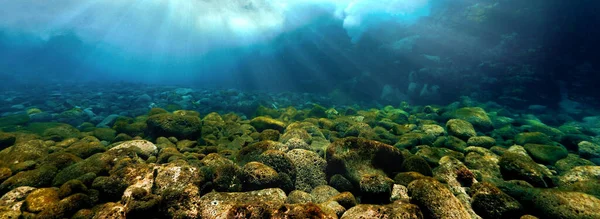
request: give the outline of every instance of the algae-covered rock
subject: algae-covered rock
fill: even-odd
[[[552,187],[553,183],[551,179],[551,174],[545,169],[540,166],[536,163],[528,156],[513,152],[507,152],[502,155],[499,164],[503,178],[509,180],[513,179],[522,180],[526,181],[537,187]]]
[[[44,130],[42,136],[47,139],[56,140],[54,141],[59,141],[70,138],[77,138],[81,136],[81,135],[80,131],[76,128],[70,125],[66,124],[59,124],[59,125],[52,127],[49,128]]]
[[[285,174],[289,176],[291,180],[295,180],[296,176],[296,167],[293,163],[291,159],[287,156],[285,152],[277,150],[267,150],[258,157],[258,161],[262,163],[271,167],[280,174]]]
[[[18,114],[3,116],[0,117],[0,128],[8,127],[18,125],[23,125],[30,121],[30,116],[24,113],[20,113]]]
[[[0,130],[0,150],[2,150],[7,147],[11,146],[15,143],[16,139],[15,135],[13,134],[2,132]]]
[[[322,203],[330,199],[339,194],[341,193],[334,188],[328,185],[321,185],[316,187],[310,192],[310,193],[313,199],[312,201],[315,203]]]
[[[548,145],[536,144],[525,144],[524,147],[534,160],[544,164],[548,164],[552,165],[561,159],[566,158],[568,154],[567,149],[561,146]]]
[[[179,139],[186,139],[195,140],[199,138],[201,134],[202,123],[201,119],[197,116],[190,115],[172,114],[158,114],[148,117],[146,122],[150,135],[154,137],[175,137]]]
[[[268,141],[263,141],[251,144],[242,148],[237,155],[236,159],[239,164],[242,165],[248,162],[254,161],[258,161],[260,155],[264,152],[268,150],[272,150],[287,151],[287,149],[285,145],[279,142],[272,141],[266,140]]]
[[[0,166],[6,167],[30,160],[36,160],[43,157],[47,156],[48,150],[43,141],[39,140],[29,140],[31,141],[22,142],[18,143],[13,146],[0,151]]]
[[[55,176],[57,172],[57,168],[49,165],[44,165],[32,170],[25,171],[19,172],[4,181],[0,186],[0,193],[3,193],[18,187],[23,186],[42,187],[51,185],[52,180]]]
[[[549,136],[543,133],[539,132],[525,132],[523,133],[519,133],[519,134],[515,136],[515,143],[519,145],[523,145],[531,143],[532,144],[545,144],[552,145],[552,141]]]
[[[105,141],[111,142],[115,139],[116,135],[116,130],[114,130],[110,128],[97,128],[92,131],[93,136],[94,136],[100,140]]]
[[[461,139],[466,140],[467,140],[472,137],[476,136],[476,132],[472,124],[467,121],[458,119],[450,119],[446,124],[446,128],[448,132],[449,135],[455,136]]]
[[[422,174],[425,176],[432,176],[432,172],[431,168],[427,162],[427,161],[422,158],[422,157],[416,155],[412,155],[405,159],[401,165],[401,168],[403,172],[417,172]]]
[[[286,199],[285,203],[290,204],[301,204],[308,203],[313,201],[313,196],[309,193],[304,191],[298,190],[293,190],[295,191],[290,192]]]
[[[283,132],[285,128],[285,123],[282,122],[268,117],[259,116],[259,117],[254,118],[250,121],[250,125],[252,125],[257,131],[261,132],[267,129],[272,129],[276,130],[280,132]]]
[[[464,158],[464,154],[450,149],[444,148],[440,148],[432,147],[425,145],[420,146],[415,147],[418,151],[414,154],[420,156],[427,161],[430,165],[430,166],[434,167],[439,165],[439,161],[442,157],[446,156],[450,156],[455,158],[459,160],[463,160]]]
[[[472,199],[471,204],[474,211],[480,216],[484,218],[498,219],[507,218],[517,218],[522,215],[524,210],[521,204],[515,199],[503,192],[491,183],[484,182],[475,184],[471,188],[471,195]]]
[[[242,178],[243,188],[248,191],[253,190],[258,190],[268,188],[275,188],[281,186],[281,182],[279,174],[272,168],[266,165],[259,162],[249,162],[243,166],[242,171]]]
[[[600,166],[576,166],[578,167],[573,167],[573,168],[562,175],[558,178],[559,184],[561,186],[568,186],[573,184],[577,182],[590,181],[600,181]]]
[[[419,179],[412,182],[408,185],[409,194],[412,202],[419,206],[422,211],[424,216],[428,218],[471,218],[470,214],[465,209],[461,202],[450,192],[447,187],[436,180],[429,178],[422,179]]]
[[[445,113],[443,116],[447,118],[464,120],[472,124],[476,127],[483,130],[488,130],[493,128],[493,124],[487,113],[483,108],[477,107],[464,107],[456,110]]]
[[[495,145],[496,144],[496,140],[494,138],[487,136],[476,136],[468,139],[467,144],[469,146],[475,146],[480,147],[489,148]]]
[[[111,150],[120,150],[126,148],[130,148],[135,147],[139,149],[146,157],[148,157],[152,155],[156,155],[158,151],[158,147],[151,142],[150,141],[142,140],[132,140],[130,141],[126,141],[121,143],[110,149]]]
[[[567,219],[592,218],[600,218],[600,199],[584,193],[563,191],[552,189],[544,189],[532,195],[532,203],[536,211],[535,212],[544,218],[563,218]]]
[[[417,205],[412,204],[398,201],[392,204],[384,205],[377,205],[361,204],[353,207],[347,210],[341,217],[342,219],[365,218],[393,218],[420,219],[425,218],[422,213],[420,209]]]
[[[588,141],[583,141],[578,144],[578,150],[581,157],[590,159],[591,158],[600,158],[600,145],[595,144]]]
[[[327,185],[325,170],[327,165],[327,161],[314,152],[302,149],[295,149],[287,152],[286,154],[290,159],[296,168],[296,174],[295,189],[310,192],[314,188],[320,185]]]
[[[198,214],[193,217],[208,218],[230,218],[239,213],[240,216],[247,217],[253,216],[259,218],[268,217],[272,215],[274,211],[284,205],[287,197],[283,190],[276,188],[247,192],[226,193],[222,192],[212,192],[200,197],[199,204],[202,208],[198,209]]]
[[[344,138],[331,143],[327,149],[327,169],[329,175],[341,174],[361,189],[361,195],[366,200],[371,199],[370,201],[378,202],[384,200],[388,200],[391,193],[391,188],[393,181],[387,176],[392,176],[396,173],[401,171],[401,165],[404,159],[402,153],[395,147],[380,142],[358,138]]]
[[[25,200],[23,207],[27,212],[37,213],[52,207],[52,206],[57,204],[60,200],[59,198],[58,191],[54,188],[40,188],[42,189],[37,189],[33,191],[29,194]]]
[[[594,163],[588,160],[580,158],[580,157],[574,154],[568,154],[568,156],[558,161],[554,164],[558,172],[562,174],[570,170],[575,167],[580,166],[591,166],[595,165]]]

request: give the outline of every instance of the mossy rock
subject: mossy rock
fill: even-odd
[[[525,144],[524,147],[534,160],[541,163],[546,164],[552,165],[561,159],[567,157],[568,153],[565,147],[559,146],[550,145],[536,144]]]
[[[496,144],[496,140],[494,138],[487,136],[476,136],[468,139],[467,144],[469,146],[474,146],[486,148],[490,148]]]
[[[378,205],[360,204],[348,209],[340,218],[346,219],[351,218],[424,218],[422,213],[420,209],[417,205],[412,204],[398,201],[391,204],[383,205]]]
[[[458,119],[470,122],[475,127],[482,130],[490,130],[493,128],[493,124],[487,113],[483,108],[477,107],[464,107],[456,110],[445,113],[443,116],[450,119]]]
[[[518,218],[523,215],[524,210],[522,205],[515,199],[503,192],[491,183],[485,182],[481,183],[478,183],[471,186],[471,195],[472,199],[471,204],[474,211],[480,216],[484,218],[496,219],[511,218]]]
[[[60,125],[53,127],[44,130],[43,135],[45,139],[50,139],[55,141],[59,141],[70,138],[79,138],[81,135],[80,131],[74,127],[70,125],[66,124],[60,124]]]
[[[446,139],[446,141],[444,143],[444,147],[445,147],[452,150],[464,153],[466,148],[467,148],[468,144],[464,141],[456,137],[452,136],[448,136]]]
[[[15,135],[13,134],[8,133],[0,132],[0,150],[1,150],[7,147],[11,146],[15,143],[16,139]]]
[[[37,160],[44,157],[48,155],[48,149],[45,145],[43,141],[39,140],[31,140],[24,142],[20,142],[10,147],[0,151],[0,166],[6,167],[23,162],[30,160]]]
[[[146,122],[150,135],[156,138],[161,136],[168,137],[175,137],[179,139],[186,139],[195,140],[199,138],[201,134],[202,121],[199,117],[195,116],[182,115],[170,114],[159,114],[150,116]]]
[[[92,134],[97,138],[102,141],[112,142],[115,139],[116,135],[117,132],[114,130],[110,128],[97,128],[93,130]]]
[[[135,120],[131,118],[125,117],[118,117],[112,127],[117,133],[122,133],[126,134],[130,136],[144,136],[144,134],[148,127],[146,122],[145,121],[141,121]]]
[[[465,120],[455,119],[450,119],[446,124],[446,128],[448,132],[449,135],[455,136],[461,139],[466,140],[467,140],[472,137],[476,136],[476,132],[472,124],[469,122]]]
[[[280,133],[284,131],[285,127],[285,123],[282,122],[271,118],[261,116],[255,118],[250,121],[250,125],[251,125],[259,132],[261,132],[267,129],[273,129],[279,131]]]
[[[425,161],[422,157],[415,155],[414,155],[407,158],[402,162],[401,167],[402,171],[407,172],[417,172],[425,176],[431,176],[433,175],[431,167],[429,165],[426,160]]]
[[[574,154],[568,154],[568,156],[562,159],[557,161],[554,165],[559,173],[564,173],[570,170],[575,167],[580,166],[592,166],[596,165],[592,162],[588,160],[581,158],[578,156]]]
[[[523,180],[535,186],[544,188],[553,187],[554,184],[551,178],[552,175],[548,171],[541,167],[536,163],[529,157],[525,155],[518,153],[506,151],[502,156],[498,164],[500,167],[502,175],[505,180]]]
[[[150,111],[148,112],[148,116],[156,115],[159,114],[168,113],[168,111],[162,108],[158,108],[157,107],[150,109]]]
[[[543,133],[539,132],[525,132],[519,134],[515,136],[515,143],[519,145],[532,144],[545,144],[552,145],[553,143],[549,136]]]
[[[588,194],[577,192],[562,191],[554,189],[543,189],[533,195],[532,203],[535,209],[535,213],[545,218],[563,218],[567,219],[586,218],[600,218],[600,199]]]
[[[307,114],[307,117],[320,118],[327,118],[327,109],[321,105],[315,104],[313,106]]]
[[[600,158],[600,145],[587,141],[583,141],[578,144],[578,150],[581,157],[590,159],[593,158]]]
[[[277,188],[280,184],[281,180],[279,174],[272,168],[262,163],[258,162],[249,162],[243,166],[242,171],[242,181],[244,190],[248,191],[257,190],[268,188]]]
[[[57,189],[53,188],[41,188],[33,191],[27,196],[24,203],[22,208],[27,212],[38,213],[45,210],[50,208],[57,204],[60,201]]]
[[[0,128],[2,128],[19,125],[24,125],[28,123],[30,119],[28,114],[15,114],[13,115],[4,116],[0,117]]]
[[[37,168],[37,169],[19,172],[15,174],[0,184],[0,193],[4,194],[5,193],[15,188],[22,186],[40,187],[51,186],[52,180],[55,176],[57,172],[57,168],[49,165],[45,165]]]
[[[283,114],[279,110],[271,108],[268,108],[262,105],[259,105],[254,114],[254,115],[258,117],[261,116],[267,116],[273,118],[278,118]]]
[[[459,199],[454,196],[447,186],[431,178],[425,178],[423,179],[419,179],[412,182],[408,185],[408,191],[412,202],[418,205],[426,218],[472,218]]]

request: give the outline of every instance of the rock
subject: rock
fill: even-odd
[[[37,189],[31,192],[26,198],[23,206],[26,211],[34,213],[37,213],[52,207],[60,201],[58,193],[55,188],[40,188],[42,189]]]
[[[116,131],[112,129],[107,127],[108,128],[97,128],[92,132],[95,137],[102,141],[106,141],[111,142],[115,139],[116,135]]]
[[[427,176],[425,176],[417,172],[400,172],[402,173],[398,173],[394,178],[395,183],[404,186],[408,186],[410,183],[411,182],[418,179],[427,178]]]
[[[120,150],[124,148],[128,148],[135,147],[140,149],[144,156],[148,157],[154,155],[158,154],[158,149],[156,145],[149,141],[143,140],[133,140],[129,141],[123,142],[112,148],[109,150]]]
[[[15,143],[16,139],[16,137],[12,134],[1,132],[0,133],[0,150],[4,150],[3,149],[13,145]]]
[[[296,167],[293,163],[291,159],[287,156],[285,152],[278,150],[267,150],[258,157],[258,161],[274,169],[279,174],[284,174],[288,175],[291,179],[295,181],[296,177]]]
[[[343,192],[347,191],[351,191],[353,190],[353,186],[351,182],[343,176],[339,174],[334,174],[330,179],[329,184],[337,190]]]
[[[395,184],[393,185],[392,194],[389,201],[393,202],[398,200],[409,201],[410,199],[410,197],[408,195],[408,189],[404,186],[399,184]]]
[[[282,184],[280,184],[281,180],[279,174],[272,168],[266,165],[259,162],[248,162],[242,169],[242,181],[244,190],[250,191],[251,190],[258,190],[268,188],[276,188]]]
[[[447,136],[443,146],[446,148],[463,153],[464,153],[467,146],[467,143],[460,139],[456,137],[452,136]]]
[[[51,185],[53,179],[57,172],[56,167],[45,165],[32,170],[25,171],[19,172],[9,178],[0,184],[0,194],[11,190],[15,188],[23,186],[42,187]]]
[[[581,157],[589,159],[592,158],[600,158],[600,145],[595,144],[587,141],[583,141],[578,144],[578,150]]]
[[[268,117],[259,116],[259,117],[254,118],[250,121],[250,125],[252,125],[257,131],[261,132],[267,129],[271,129],[276,130],[280,132],[283,132],[285,128],[285,123],[282,122]]]
[[[496,144],[496,140],[494,138],[487,136],[476,136],[468,139],[467,144],[469,146],[476,146],[486,148],[490,148]]]
[[[466,107],[458,109],[443,114],[444,117],[454,119],[458,119],[466,121],[472,124],[476,127],[484,130],[488,130],[494,127],[491,120],[484,109],[479,107]]]
[[[341,193],[336,190],[336,189],[328,185],[322,185],[315,187],[310,193],[313,198],[312,202],[317,203],[322,203],[326,201],[339,194]]]
[[[30,121],[29,115],[28,115],[25,113],[21,113],[17,114],[1,116],[0,119],[0,128],[1,128],[18,125],[23,125]]]
[[[198,205],[203,207],[198,210],[198,215],[193,217],[208,218],[229,218],[239,212],[246,217],[252,216],[262,218],[261,216],[266,216],[273,213],[273,211],[279,208],[284,204],[287,197],[283,190],[275,188],[247,192],[223,193],[225,192],[211,192],[201,197]]]
[[[570,192],[551,189],[544,189],[532,195],[533,199],[532,202],[537,214],[545,218],[563,218],[567,219],[574,218],[600,218],[600,199],[587,194],[576,192]]]
[[[83,139],[68,146],[64,151],[64,152],[73,154],[76,156],[84,159],[93,155],[97,153],[101,153],[105,151],[106,151],[106,149],[104,145],[99,141],[93,137],[93,141],[88,141]]]
[[[462,160],[464,159],[464,154],[450,149],[444,148],[431,147],[426,145],[416,146],[417,151],[415,155],[419,156],[426,160],[430,165],[434,167],[439,165],[439,161],[442,157],[447,156],[451,156],[457,159]]]
[[[392,204],[384,205],[377,205],[361,204],[353,207],[347,210],[341,217],[341,219],[366,218],[397,218],[416,219],[420,219],[424,218],[424,217],[419,208],[419,207],[413,204],[398,201]]]
[[[428,178],[419,179],[412,182],[408,185],[408,189],[411,201],[419,206],[422,211],[424,216],[428,218],[471,218],[470,214],[465,209],[461,203],[450,191],[447,187],[436,180]]]
[[[542,187],[547,188],[553,186],[553,183],[551,179],[551,174],[545,169],[540,166],[536,163],[528,156],[513,152],[507,152],[502,155],[499,164],[503,178],[507,180],[517,179],[526,181],[537,187]]]
[[[314,152],[302,149],[294,149],[286,153],[296,168],[296,174],[295,189],[310,192],[314,188],[320,185],[325,185],[327,184],[325,172],[325,169],[327,165],[327,161],[326,161]]]
[[[435,124],[424,124],[426,125],[422,125],[421,129],[425,134],[436,137],[442,136],[446,134],[446,132],[443,127]]]
[[[120,116],[116,114],[112,114],[104,118],[101,122],[96,125],[96,127],[101,128],[107,128],[112,127],[116,120],[116,119]]]
[[[366,202],[388,202],[391,194],[393,182],[388,176],[401,171],[400,165],[404,159],[402,153],[395,147],[380,142],[352,137],[338,140],[330,144],[327,150],[327,172],[331,175],[340,174],[352,182],[353,185],[358,185],[360,190],[362,199]]]
[[[9,167],[16,164],[30,160],[36,160],[40,158],[44,157],[48,155],[47,147],[45,146],[43,141],[39,140],[32,140],[24,142],[20,142],[11,147],[5,149],[0,152],[0,166],[5,167]]]
[[[558,161],[554,164],[558,172],[562,174],[577,166],[591,166],[595,165],[594,163],[588,160],[580,158],[580,157],[574,154],[568,154],[568,156]]]
[[[268,129],[264,130],[260,133],[259,140],[262,141],[268,140],[273,141],[278,141],[280,137],[280,135],[279,131],[271,129]]]
[[[543,133],[539,132],[523,132],[525,133],[520,133],[516,136],[515,137],[515,143],[519,145],[532,144],[547,144],[552,145],[553,143],[549,136]]]
[[[577,166],[568,171],[562,175],[558,179],[560,186],[569,186],[573,184],[578,182],[591,181],[600,181],[600,166]]]
[[[8,178],[12,175],[12,170],[10,168],[4,167],[0,167],[0,182],[2,182]]]
[[[70,138],[76,138],[80,137],[81,134],[79,130],[72,126],[67,124],[59,124],[57,125],[49,128],[43,131],[42,137],[43,135],[45,139],[50,139],[55,141],[59,141]]]
[[[534,160],[540,163],[552,165],[561,159],[567,157],[568,153],[565,147],[559,146],[550,145],[534,144],[525,144],[524,147]]]
[[[502,177],[499,164],[500,157],[491,151],[484,148],[474,147],[467,147],[467,154],[464,162],[467,167],[472,170],[480,181],[486,181],[499,179],[503,178]]]
[[[480,216],[484,218],[498,219],[507,218],[517,218],[522,215],[524,210],[521,204],[515,199],[503,192],[491,183],[485,182],[474,184],[471,188],[471,196],[472,198],[471,205],[474,211]]]
[[[242,165],[248,162],[254,161],[258,161],[261,154],[266,151],[270,150],[287,151],[288,148],[282,143],[268,140],[266,141],[262,141],[251,144],[242,148],[237,155],[237,162]]]
[[[291,192],[290,192],[286,199],[285,203],[290,204],[302,204],[306,203],[313,202],[313,196],[309,193],[299,190],[295,190]]]
[[[476,132],[472,124],[466,121],[458,119],[450,119],[446,124],[446,128],[448,132],[448,134],[459,138],[465,140],[467,140],[472,137],[476,136]]]
[[[427,162],[427,161],[422,158],[422,157],[415,155],[411,156],[410,156],[403,161],[401,165],[401,170],[404,172],[416,172],[420,173],[425,176],[432,176],[432,172],[431,168]]]
[[[155,137],[175,137],[179,139],[184,139],[195,140],[199,138],[201,134],[202,122],[200,118],[196,116],[185,115],[169,114],[157,114],[149,117],[146,123],[151,136]]]
[[[125,219],[126,217],[126,207],[119,203],[108,202],[97,207],[95,214],[92,219]]]

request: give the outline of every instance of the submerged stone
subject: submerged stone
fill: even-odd
[[[195,140],[199,138],[201,134],[202,123],[201,119],[197,116],[190,115],[166,114],[155,114],[157,115],[150,116],[146,122],[149,131],[151,136],[156,137],[174,137],[182,139],[186,139]]]

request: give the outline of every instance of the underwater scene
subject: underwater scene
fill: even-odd
[[[115,219],[120,218],[251,218],[438,219],[600,219],[600,28],[600,0],[100,0],[0,0],[0,219],[39,218]]]

